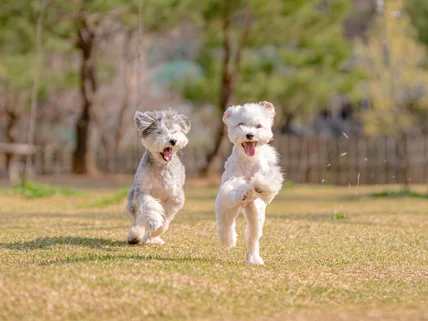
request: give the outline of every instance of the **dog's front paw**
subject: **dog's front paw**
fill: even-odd
[[[246,255],[246,262],[247,264],[256,265],[264,265],[264,261],[263,260],[260,256],[261,255],[255,254],[251,254],[247,252]]]
[[[249,186],[251,185],[247,185],[237,191],[237,197],[239,201],[246,202],[253,202],[256,197],[254,190]]]
[[[259,194],[266,194],[266,193],[262,188],[258,187],[254,187],[254,191]]]

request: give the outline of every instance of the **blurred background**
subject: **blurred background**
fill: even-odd
[[[428,180],[428,0],[414,0],[216,0],[2,0],[0,7],[0,179],[17,183],[24,177],[67,177],[71,174],[95,177],[133,175],[143,152],[133,121],[134,111],[173,108],[190,116],[192,123],[190,142],[181,155],[189,177],[218,177],[231,147],[221,122],[221,114],[229,105],[266,100],[274,104],[277,112],[273,145],[278,149],[289,182],[300,183],[351,185],[368,184],[425,184]]]

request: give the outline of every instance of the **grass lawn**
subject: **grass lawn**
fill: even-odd
[[[283,190],[269,207],[261,247],[266,266],[247,266],[244,259],[245,247],[243,237],[244,221],[241,215],[238,221],[239,246],[231,250],[223,248],[217,241],[213,207],[217,187],[195,185],[186,188],[186,205],[164,237],[166,244],[161,246],[130,246],[124,243],[131,220],[124,211],[125,201],[117,203],[118,191],[94,189],[76,193],[29,199],[9,189],[0,190],[0,320],[311,320],[428,320],[428,198],[407,196],[379,197],[368,196],[370,192],[381,191],[383,187],[328,187],[300,186]]]

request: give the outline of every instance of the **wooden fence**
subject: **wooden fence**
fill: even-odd
[[[361,137],[355,138],[343,136],[339,138],[276,136],[272,144],[277,148],[281,158],[281,165],[284,169],[287,179],[296,183],[330,184],[339,185],[406,183],[415,184],[426,184],[428,180],[428,136],[405,137],[399,139],[392,137]],[[117,159],[107,152],[101,149],[97,151],[96,162],[99,169],[105,172],[134,174],[143,152],[143,147],[136,141],[134,144],[124,147]],[[196,177],[205,164],[207,152],[203,147],[189,145],[182,151],[181,159],[186,166],[187,176]],[[37,172],[52,173],[69,172],[71,168],[71,156],[69,152],[59,157],[55,156],[53,160],[43,154],[36,155],[36,168]],[[43,169],[37,164],[44,164]]]
[[[331,184],[340,185],[405,183],[424,184],[428,182],[428,136],[406,137],[397,139],[393,137],[362,137],[354,138],[342,136],[338,138],[279,136],[272,142],[280,154],[281,165],[284,169],[287,179],[296,183]],[[117,161],[99,154],[98,162],[100,169],[110,172],[116,168],[118,172],[127,173],[134,173],[143,151],[142,146],[129,146],[127,151]],[[200,147],[187,146],[181,156],[189,176],[197,176],[200,170],[205,164],[207,151]]]
[[[303,138],[283,136],[277,139],[274,144],[281,156],[281,164],[285,171],[289,180],[300,183],[322,183],[339,185],[374,184],[408,183],[423,184],[428,182],[428,137],[405,137],[397,139],[392,137],[370,137],[348,138],[344,136],[339,138]]]

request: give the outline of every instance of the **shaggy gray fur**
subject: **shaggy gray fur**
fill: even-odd
[[[184,195],[183,186],[185,179],[185,169],[177,155],[177,151],[184,147],[188,141],[186,135],[190,129],[190,123],[186,116],[179,114],[173,110],[165,111],[143,112],[136,112],[134,118],[136,126],[141,135],[142,142],[146,149],[138,167],[134,180],[134,185],[128,193],[128,201],[127,210],[133,215],[134,221],[127,240],[129,244],[144,243],[163,243],[159,236],[167,230],[171,221],[184,204]],[[165,149],[169,149],[171,157],[165,157]]]

